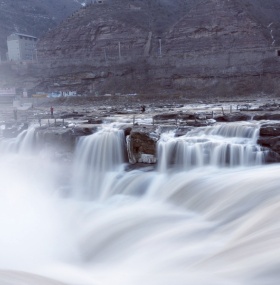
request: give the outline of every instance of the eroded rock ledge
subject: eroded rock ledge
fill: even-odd
[[[183,136],[195,128],[215,124],[216,121],[224,123],[238,121],[261,120],[260,135],[257,143],[267,151],[267,158],[266,162],[280,162],[280,124],[278,120],[280,119],[279,106],[274,110],[268,113],[266,108],[258,108],[256,110],[249,110],[245,112],[238,112],[224,113],[224,111],[217,113],[208,110],[201,112],[194,112],[171,109],[167,112],[161,111],[151,114],[149,108],[147,115],[151,120],[151,124],[137,123],[124,124],[120,127],[124,132],[126,140],[125,142],[127,150],[127,160],[131,165],[140,163],[149,164],[155,164],[157,161],[157,143],[163,133],[170,130],[174,131],[175,137]],[[119,116],[119,110],[115,107],[106,108],[101,108],[97,111],[77,111],[57,113],[55,118],[51,118],[47,115],[39,120],[42,125],[36,128],[36,148],[41,148],[46,147],[55,149],[55,151],[73,153],[79,137],[87,136],[96,132],[101,128],[100,124],[112,122],[115,120],[115,116]],[[7,123],[5,128],[2,132],[2,136],[6,138],[16,137],[19,133],[28,127],[28,123]],[[123,109],[121,112],[128,116],[134,114],[136,110],[132,110],[128,111]]]

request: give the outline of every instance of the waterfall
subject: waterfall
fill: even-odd
[[[9,152],[24,153],[31,153],[33,152],[36,145],[36,129],[35,127],[31,127],[28,129],[23,131],[15,138],[2,140],[0,143],[0,152],[5,153]]]
[[[165,134],[158,143],[159,170],[164,171],[171,167],[176,167],[176,169],[191,169],[195,167],[211,166],[226,167],[257,165],[261,165],[264,159],[264,154],[256,142],[259,134],[259,125],[252,123],[231,123],[219,125],[211,127],[202,128],[198,128],[191,131],[184,136],[176,138],[173,133]]]
[[[121,166],[124,162],[124,132],[114,128],[107,127],[102,129],[98,132],[86,137],[81,138],[76,149],[74,163],[74,190],[77,195],[90,197],[93,198],[99,198],[105,194],[102,187],[113,181],[115,176],[121,168]]]
[[[274,285],[279,283],[280,249],[280,223],[279,219],[280,205],[279,176],[280,164],[262,165],[263,154],[256,144],[259,128],[257,124],[244,122],[235,124],[221,124],[213,127],[197,128],[182,137],[176,138],[173,133],[163,133],[158,144],[159,169],[145,169],[129,170],[125,168],[124,144],[125,140],[123,132],[111,126],[102,126],[98,132],[89,136],[80,138],[76,146],[73,162],[68,161],[68,168],[61,160],[43,159],[35,150],[36,131],[31,129],[22,133],[16,138],[1,143],[0,182],[0,284],[23,285],[43,284],[54,285],[63,284],[146,285],[226,285]],[[70,184],[72,192],[65,196],[60,189],[61,185]]]

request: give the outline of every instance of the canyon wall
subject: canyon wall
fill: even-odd
[[[258,0],[203,0],[197,1],[183,0],[169,1],[157,0],[153,1],[127,0],[104,0],[104,4],[91,4],[81,9],[69,17],[60,25],[48,33],[38,44],[38,61],[35,81],[39,90],[74,90],[88,94],[117,93],[178,93],[207,96],[226,96],[260,94],[266,93],[277,94],[279,87],[279,60],[278,43],[280,46],[279,28],[275,11],[280,11],[280,0],[274,0],[265,5]]]

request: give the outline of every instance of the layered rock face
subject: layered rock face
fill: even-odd
[[[88,94],[133,92],[148,93],[152,91],[170,93],[179,92],[191,94],[201,94],[207,96],[216,95],[220,96],[265,93],[275,93],[280,86],[278,78],[280,67],[277,46],[279,42],[277,20],[274,11],[280,8],[280,0],[274,0],[267,6],[257,0],[218,0],[193,1],[189,0],[165,1],[161,0],[150,1],[129,0],[104,0],[102,4],[91,4],[71,16],[38,43],[38,57],[44,71],[41,75],[40,89],[75,89]]]
[[[178,73],[173,76],[173,83],[176,87],[185,86],[193,89],[209,84],[225,90],[232,88],[237,87],[236,92],[246,91],[246,89],[254,88],[253,83],[259,85],[261,81],[261,76],[266,75],[271,67],[270,63],[271,59],[277,65],[278,59],[276,58],[275,49],[270,38],[265,34],[265,27],[260,24],[249,12],[244,4],[239,1],[217,1],[213,0],[206,1],[196,6],[189,14],[184,17],[167,33],[164,44],[166,56],[179,59],[175,64]],[[244,80],[243,76],[246,76],[247,86],[236,86],[236,79],[240,80],[239,85]],[[218,81],[219,77],[230,81],[228,82],[224,80],[224,87]]]

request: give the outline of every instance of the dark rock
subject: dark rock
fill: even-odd
[[[272,152],[274,152],[279,155],[280,155],[280,124],[278,123],[269,123],[261,126],[260,131],[260,137],[258,141],[258,143],[262,146],[269,148]],[[273,155],[273,159],[271,158],[270,160],[276,160],[279,158],[275,156],[277,155]],[[271,157],[271,153],[270,156],[268,157]]]
[[[88,121],[89,124],[102,124],[103,122],[103,120],[99,118],[89,118]]]
[[[74,145],[75,147],[77,135],[71,130],[73,129],[59,128],[53,127],[47,128],[43,127],[41,128],[37,128],[36,133],[37,131],[37,141],[36,139],[37,147],[42,146],[55,148],[59,150],[65,150],[70,151],[74,150]]]
[[[78,138],[84,136],[91,135],[95,131],[97,131],[97,126],[91,125],[78,125],[73,128],[49,127],[41,127],[36,129],[37,137],[37,147],[46,146],[54,148],[58,150],[69,151],[73,152]]]
[[[127,141],[128,145],[127,146],[128,150],[129,162],[134,164],[138,162],[141,163],[156,163],[156,144],[159,139],[159,135],[155,126],[133,126],[129,136],[128,135]]]
[[[180,114],[179,117],[180,120],[194,120],[196,117],[196,115],[192,113],[188,113],[190,114]]]
[[[197,127],[201,127],[209,125],[207,121],[208,120],[189,120],[184,123],[188,126]]]
[[[220,116],[215,117],[215,120],[218,122],[229,122],[242,121],[246,121],[251,120],[251,116],[247,114],[241,113],[230,113],[232,114],[227,114]]]
[[[270,114],[272,113],[267,113],[265,114],[260,115],[256,115],[252,118],[255,120],[280,120],[280,113]]]
[[[280,154],[280,136],[275,136],[277,137],[260,137],[258,140],[258,144],[260,144],[262,146],[267,147],[273,151],[279,154]]]
[[[280,154],[270,150],[267,150],[265,154],[265,158],[264,162],[267,163],[279,163],[280,161]]]
[[[98,128],[99,127],[94,124],[81,124],[77,125],[73,128],[72,129],[73,136],[79,137],[80,136],[86,136],[92,134],[97,131]]]
[[[70,113],[62,114],[60,115],[59,118],[64,119],[68,118],[72,118],[83,117],[84,115],[85,114],[80,114],[76,112],[72,112],[74,113]]]
[[[262,125],[260,129],[260,136],[280,136],[280,124],[278,123],[274,123],[276,124],[270,124]]]
[[[125,137],[129,135],[130,135],[131,131],[133,126],[131,125],[125,125],[120,128],[120,129],[124,131],[124,133]]]
[[[160,114],[153,116],[153,120],[156,121],[162,121],[173,120],[177,120],[178,118],[178,114],[176,113],[162,113],[164,114]]]

